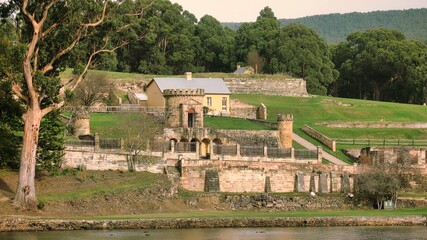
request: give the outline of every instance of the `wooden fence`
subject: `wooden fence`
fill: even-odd
[[[358,145],[377,146],[427,146],[427,140],[404,139],[356,139],[352,138],[354,139],[335,139],[335,140],[337,144],[346,145]]]

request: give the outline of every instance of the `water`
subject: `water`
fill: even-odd
[[[124,230],[102,231],[77,231],[55,232],[28,232],[6,233],[0,233],[0,239],[9,240],[80,240],[84,239],[97,240],[132,240],[141,239],[182,240],[186,239],[195,240],[199,239],[216,240],[280,240],[284,239],[295,240],[303,239],[334,240],[360,240],[364,239],[371,240],[416,240],[427,239],[427,227],[422,227],[419,226],[415,227],[328,227],[292,228],[225,228],[203,229],[189,229],[141,230]]]

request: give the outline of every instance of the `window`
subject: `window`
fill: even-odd
[[[224,97],[222,99],[222,111],[227,111],[227,99],[228,98]]]
[[[207,97],[207,106],[212,106],[212,98],[211,97]]]

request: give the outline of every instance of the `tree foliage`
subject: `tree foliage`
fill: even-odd
[[[381,209],[383,205],[383,201],[388,198],[396,201],[398,192],[400,189],[400,183],[398,179],[395,175],[388,174],[387,172],[378,169],[371,171],[367,172],[357,175],[356,180],[356,192],[369,199],[373,199],[377,208]]]
[[[330,58],[329,48],[325,41],[320,38],[314,31],[300,24],[291,24],[286,26],[282,29],[276,42],[276,56],[272,61],[271,68],[276,72],[285,72],[297,77],[305,79],[307,82],[307,88],[308,92],[314,94],[325,95],[330,84],[334,82],[338,77],[339,73],[334,69],[334,65]]]
[[[333,59],[341,75],[335,90],[338,96],[347,97],[352,97],[386,101],[391,101],[413,103],[422,103],[425,99],[425,79],[427,67],[426,57],[427,47],[423,44],[419,42],[407,40],[403,34],[395,30],[383,29],[376,29],[363,32],[356,32],[349,35],[346,42],[341,43],[334,48],[333,53]]]
[[[73,100],[73,104],[77,106],[85,106],[87,107],[92,106],[97,103],[102,103],[107,101],[112,90],[112,87],[110,82],[107,78],[106,74],[94,72],[90,72],[85,76],[85,80],[80,83],[77,87],[74,93]]]

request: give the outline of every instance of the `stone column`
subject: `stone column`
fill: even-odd
[[[279,135],[279,148],[286,148],[284,149],[292,148],[292,143],[293,123],[293,115],[289,114],[285,115],[279,114],[277,118],[277,123]]]
[[[94,145],[95,143],[94,147],[95,149],[99,149],[100,147],[100,138],[98,133],[95,133],[94,136]]]
[[[319,174],[319,185],[318,192],[323,193],[327,193],[329,192],[328,188],[327,179],[327,174],[321,174],[323,173]]]
[[[317,149],[318,156],[317,160],[320,165],[322,162],[323,155],[322,152],[322,147],[318,146]]]
[[[338,192],[338,184],[337,173],[333,171],[330,174],[330,182],[331,188],[330,186],[331,192]]]
[[[295,159],[295,149],[293,148],[291,148],[291,158],[294,159]]]
[[[297,172],[295,178],[295,191],[298,192],[305,192],[305,187],[304,174],[299,172]]]

